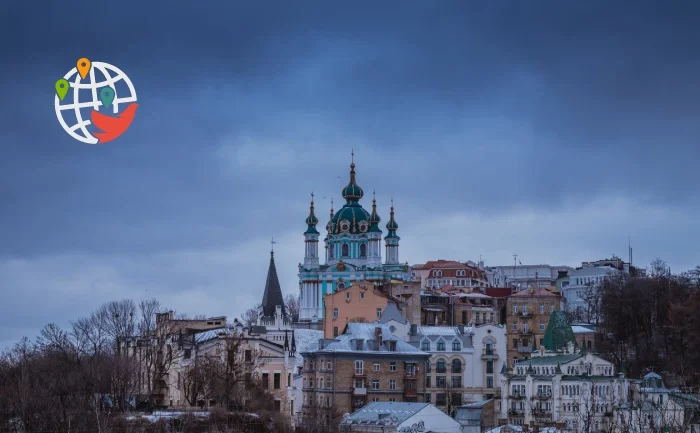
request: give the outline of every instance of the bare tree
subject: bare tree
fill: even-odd
[[[289,294],[285,296],[284,301],[286,308],[292,322],[298,322],[299,318],[300,305],[299,302],[299,296],[294,294]]]
[[[241,321],[247,328],[256,324],[259,316],[259,307],[253,307],[247,309],[241,316]]]

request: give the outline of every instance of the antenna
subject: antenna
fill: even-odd
[[[517,259],[518,255],[517,254],[513,254],[514,262],[514,267],[518,266],[517,265]]]

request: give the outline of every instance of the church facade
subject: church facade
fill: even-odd
[[[323,257],[319,256],[319,239],[321,235],[316,227],[319,221],[315,214],[313,196],[311,202],[309,215],[306,220],[307,229],[304,233],[305,239],[305,251],[304,262],[299,264],[300,306],[299,322],[317,322],[323,320],[324,308],[323,301],[326,294],[331,294],[346,287],[354,282],[363,280],[380,284],[390,280],[408,281],[410,277],[410,270],[407,263],[403,264],[399,263],[399,246],[398,225],[394,217],[394,208],[392,199],[389,220],[385,227],[388,233],[384,237],[386,258],[382,262],[382,231],[379,225],[381,220],[377,212],[376,199],[373,197],[371,213],[364,209],[360,203],[364,193],[356,180],[354,159],[350,166],[350,181],[341,192],[346,203],[336,213],[331,205],[329,222],[326,226]]]

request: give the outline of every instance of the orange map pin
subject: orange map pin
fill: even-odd
[[[91,67],[91,63],[89,59],[85,58],[80,58],[77,62],[77,69],[83,79],[85,79]]]

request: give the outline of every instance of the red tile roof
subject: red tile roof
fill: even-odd
[[[513,291],[512,288],[507,287],[503,288],[497,287],[488,287],[486,288],[485,289],[485,294],[492,297],[498,298],[502,298],[507,297],[511,295]]]
[[[560,296],[550,291],[542,288],[533,288],[535,289],[524,289],[517,292],[512,295],[514,297],[544,296],[555,297]],[[531,291],[532,290],[532,294]]]

